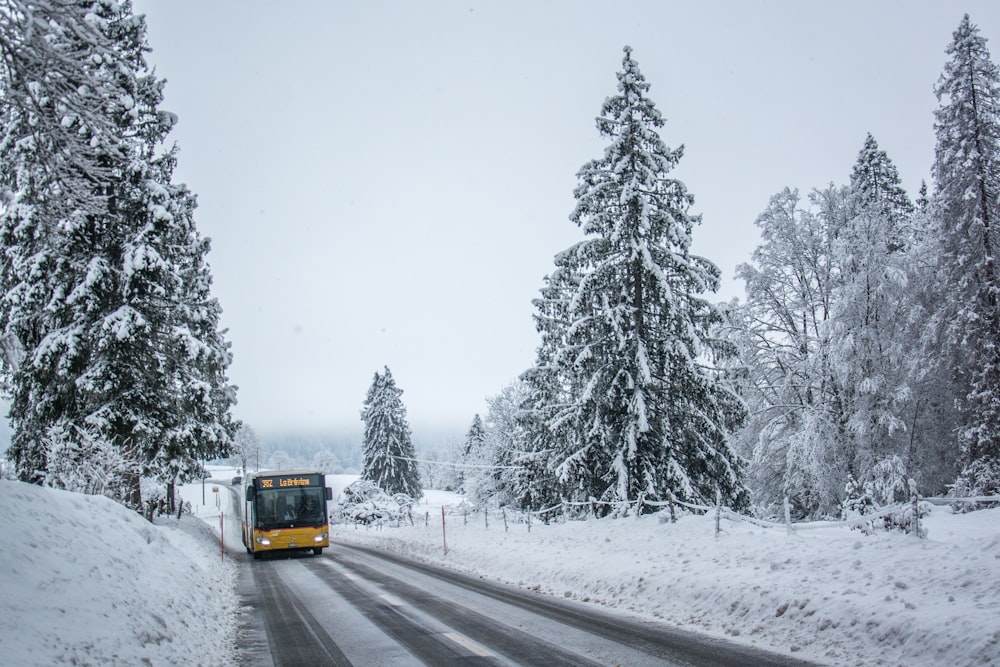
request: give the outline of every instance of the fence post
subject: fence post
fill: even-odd
[[[429,511],[426,511],[425,514],[425,527],[429,527]]]
[[[717,497],[715,527],[715,537],[718,538],[721,531],[721,510],[722,506],[721,495],[721,491],[717,489]]]
[[[485,527],[487,529],[489,528],[488,517],[488,504],[484,503],[483,508]]]
[[[640,518],[642,514],[642,510],[644,502],[644,498],[645,494],[640,492],[636,505],[636,519]]]
[[[672,493],[668,495],[668,504],[670,515],[670,520],[672,524],[676,523],[676,519],[673,494]]]
[[[790,502],[787,494],[784,498],[784,515],[786,527],[786,532],[789,536],[793,532],[790,518]]]
[[[447,555],[446,529],[445,514],[445,508],[443,504],[441,508],[442,524],[442,533],[444,554]]]
[[[527,512],[527,532],[530,533],[531,527],[532,510],[531,512],[530,508]]]
[[[505,532],[506,533],[510,532],[509,531],[506,512],[505,507],[501,507],[501,510],[504,524]]]
[[[919,496],[915,492],[912,497],[914,529],[915,536],[919,539],[921,538],[921,534],[919,508]]]

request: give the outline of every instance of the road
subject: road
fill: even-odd
[[[801,666],[809,663],[602,611],[586,605],[494,583],[365,548],[334,544],[324,555],[255,559],[240,554],[244,613],[240,663],[262,667],[314,665],[404,666],[409,665],[543,665],[547,667],[605,665],[649,666],[658,665],[717,666]]]

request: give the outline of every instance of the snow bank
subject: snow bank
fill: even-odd
[[[447,555],[443,549],[440,505],[421,505],[420,522],[414,527],[368,529],[345,525],[333,527],[332,537],[338,541],[375,546],[526,588],[653,618],[673,625],[828,664],[843,665],[1000,665],[1000,508],[955,516],[938,507],[926,521],[930,537],[924,540],[898,533],[867,535],[840,527],[788,535],[785,530],[722,521],[723,534],[716,539],[714,516],[685,516],[673,525],[656,516],[613,520],[607,519],[552,524],[511,524],[507,533],[499,516],[491,516],[488,530],[481,515],[470,516],[467,526],[460,515],[447,517]]]
[[[4,538],[0,543],[0,634],[3,647],[2,662],[12,665],[233,665],[238,599],[235,592],[236,571],[233,563],[222,563],[218,551],[212,549],[211,533],[204,523],[188,516],[181,520],[160,518],[155,526],[108,498],[71,493],[0,479],[0,524]]]

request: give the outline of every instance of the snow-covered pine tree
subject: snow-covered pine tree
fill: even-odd
[[[12,377],[12,456],[22,479],[37,479],[44,465],[38,453],[48,433],[103,440],[120,449],[135,471],[157,474],[171,481],[197,469],[199,458],[224,455],[235,428],[228,413],[235,395],[224,379],[230,355],[218,329],[218,306],[208,293],[210,281],[204,258],[208,244],[198,237],[191,215],[195,201],[184,187],[170,184],[176,156],[172,150],[161,153],[162,145],[176,118],[160,109],[163,83],[148,70],[143,55],[148,49],[143,18],[132,15],[131,2],[96,2],[89,16],[118,57],[87,59],[88,73],[109,91],[100,106],[114,127],[114,142],[97,142],[97,159],[108,177],[93,184],[104,207],[78,207],[67,214],[48,205],[59,189],[35,190],[31,181],[17,183],[17,192],[47,216],[42,225],[48,236],[25,235],[13,215],[4,228],[5,239],[14,241],[11,266],[21,269],[5,273],[14,289],[34,297],[19,311],[5,312],[5,327],[30,317],[31,328],[13,329],[26,354]],[[139,508],[139,472],[132,475],[124,502]],[[30,261],[40,255],[50,259],[43,273]]]
[[[50,328],[55,309],[66,296],[66,286],[57,282],[69,262],[62,249],[64,239],[61,225],[90,217],[107,217],[110,184],[115,178],[109,163],[120,157],[118,122],[108,111],[108,101],[122,97],[121,80],[130,76],[130,70],[101,29],[104,22],[92,10],[97,4],[54,1],[27,2],[6,0],[0,4],[0,180],[0,238],[4,251],[0,258],[0,336],[2,340],[4,391],[13,399],[20,375]],[[15,426],[14,443],[7,453],[19,478],[40,482],[45,479],[47,442],[62,441],[62,429],[48,437],[45,424],[34,420]],[[121,73],[117,79],[106,75],[114,68]]]
[[[372,482],[388,493],[403,493],[415,499],[422,497],[422,489],[405,408],[401,400],[402,390],[398,388],[387,365],[382,374],[376,372],[363,405],[361,416],[364,423],[361,478]]]
[[[743,405],[710,364],[715,348],[708,331],[719,318],[718,310],[701,295],[719,288],[719,271],[710,261],[690,254],[691,232],[700,219],[688,212],[694,200],[682,183],[668,175],[682,157],[682,149],[669,150],[656,131],[665,123],[647,94],[649,86],[627,46],[618,78],[618,94],[607,99],[597,120],[598,131],[610,142],[603,157],[584,165],[578,175],[577,206],[570,218],[583,229],[586,238],[557,257],[557,270],[567,276],[548,285],[549,291],[567,289],[543,296],[557,300],[556,308],[541,307],[539,317],[563,320],[545,332],[554,351],[551,362],[560,386],[569,391],[568,400],[548,422],[549,429],[570,425],[568,440],[554,440],[558,473],[572,496],[618,502],[674,497],[693,502],[714,501],[717,490],[728,505],[745,508],[748,498],[742,479],[742,463],[729,446],[728,437],[745,419]]]
[[[470,478],[474,479],[478,477],[478,473],[469,473],[461,466],[471,464],[478,464],[483,462],[485,453],[484,449],[486,438],[486,432],[480,415],[476,413],[467,432],[458,463],[459,465],[457,474],[459,487],[459,492],[464,494],[468,492],[468,482]]]
[[[1000,72],[992,61],[983,35],[965,14],[946,52],[950,57],[934,89],[940,104],[935,113],[936,150],[933,168],[935,209],[939,216],[941,277],[946,296],[936,322],[945,329],[949,348],[946,363],[952,364],[961,410],[961,460],[964,467],[954,488],[960,493],[972,495],[1000,493],[1000,277],[995,259],[1000,248]]]
[[[559,503],[573,493],[555,473],[559,462],[557,451],[565,449],[574,436],[571,403],[573,391],[570,385],[572,378],[561,370],[556,361],[567,343],[567,335],[570,329],[569,308],[573,295],[580,287],[580,275],[564,259],[568,253],[562,252],[555,257],[556,268],[544,281],[540,296],[534,300],[536,328],[541,336],[534,366],[523,373],[519,380],[521,387],[516,400],[521,409],[515,413],[517,428],[509,430],[520,442],[517,455],[510,462],[515,466],[504,477],[503,486],[512,500],[520,509],[536,511]],[[573,483],[581,484],[578,477]]]
[[[910,245],[909,220],[914,208],[902,186],[896,167],[869,133],[851,175],[845,223],[839,228],[833,243],[833,258],[836,285],[832,295],[830,350],[832,372],[840,389],[839,400],[845,424],[845,472],[863,481],[868,479],[876,462],[901,453],[907,441],[905,419],[911,411],[907,364],[912,355],[906,324],[908,317],[906,248]]]
[[[211,293],[212,275],[206,260],[210,247],[209,240],[201,236],[194,222],[195,199],[185,186],[171,183],[176,151],[171,151],[150,161],[154,168],[150,198],[146,203],[155,218],[164,218],[158,251],[177,273],[177,293],[166,308],[167,326],[161,336],[164,371],[169,379],[167,391],[159,399],[168,410],[163,414],[160,435],[152,440],[144,458],[149,464],[148,473],[168,485],[168,502],[172,502],[173,484],[188,481],[201,469],[200,462],[225,457],[230,453],[239,424],[231,418],[231,408],[236,403],[235,388],[229,384],[227,374],[232,358],[230,346],[221,329],[221,306]],[[140,244],[139,253],[149,252]]]

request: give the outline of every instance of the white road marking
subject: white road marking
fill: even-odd
[[[493,653],[485,647],[460,634],[452,632],[447,632],[442,635],[447,638],[478,656],[483,657],[492,657]]]

